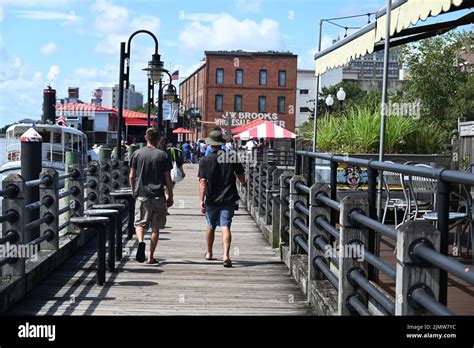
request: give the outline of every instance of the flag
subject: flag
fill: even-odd
[[[67,127],[67,123],[66,119],[62,116],[60,116],[57,120],[57,124],[61,126]]]
[[[179,70],[174,71],[171,75],[172,79],[173,80],[179,80]]]

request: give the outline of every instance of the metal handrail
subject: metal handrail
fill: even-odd
[[[308,208],[305,206],[303,202],[299,201],[297,201],[294,205],[295,210],[302,214],[303,214],[309,217],[310,213]]]
[[[301,191],[307,194],[310,194],[311,190],[310,191],[310,187],[306,186],[303,182],[297,182],[295,185],[295,187],[296,189]]]
[[[45,185],[50,185],[53,183],[53,179],[50,175],[46,175],[42,178],[25,182],[25,186],[29,188],[39,186],[44,184]]]
[[[295,218],[293,222],[293,225],[297,227],[303,232],[307,235],[309,235],[309,229],[305,222],[302,218]]]
[[[366,307],[359,299],[356,295],[353,295],[349,297],[347,301],[348,303],[359,315],[364,316],[369,316],[371,315],[367,308]]]
[[[415,302],[423,307],[432,313],[436,315],[442,316],[446,316],[455,315],[450,310],[441,304],[435,299],[424,289],[424,288],[420,287],[415,289],[411,292],[411,297]]]
[[[362,288],[373,298],[391,314],[394,315],[395,313],[395,303],[386,297],[383,293],[367,280],[360,269],[354,269],[348,273],[348,277],[358,284]]]
[[[319,227],[329,233],[337,239],[339,239],[340,235],[340,231],[330,224],[330,222],[324,216],[320,215],[315,218],[315,223],[317,227]]]
[[[44,223],[48,223],[48,224],[54,221],[54,216],[50,213],[46,213],[42,217],[27,224],[25,224],[24,228],[25,230],[29,230],[35,227],[39,226]]]
[[[428,246],[421,241],[413,246],[412,251],[415,256],[421,258],[426,261],[442,269],[455,275],[461,279],[466,281],[474,285],[474,271],[465,265],[439,253]]]
[[[395,172],[407,175],[413,175],[436,179],[440,179],[445,182],[466,184],[469,185],[474,185],[474,174],[463,172],[450,170],[443,168],[421,167],[416,167],[411,165],[392,163],[383,162],[375,160],[371,160],[359,159],[351,157],[329,154],[317,153],[306,151],[296,151],[297,155],[320,159],[339,163],[343,163],[365,167],[377,170]]]
[[[313,239],[313,245],[314,245],[319,248],[323,251],[328,252],[326,251],[330,250],[331,256],[330,255],[331,261],[337,266],[335,267],[339,268],[339,259],[337,253],[332,248],[330,244],[328,244],[324,237],[325,236],[319,235]]]
[[[380,258],[365,249],[364,251],[364,255],[365,261],[372,265],[392,279],[395,280],[396,278],[396,269]]]
[[[337,211],[340,211],[341,205],[339,201],[333,200],[330,198],[324,193],[320,193],[315,197],[316,199],[317,200],[322,203]]]
[[[359,223],[369,228],[386,236],[395,240],[397,239],[397,232],[395,228],[385,225],[376,220],[372,219],[369,217],[357,211],[353,211],[350,215],[350,218],[354,221]]]
[[[313,265],[314,265],[320,269],[321,271],[335,288],[338,289],[339,287],[339,281],[337,276],[329,269],[328,265],[324,262],[324,258],[321,256],[316,256],[313,261]]]
[[[300,235],[296,235],[294,238],[295,243],[297,243],[305,252],[307,254],[309,253],[308,248],[307,241]]]
[[[41,236],[27,243],[27,245],[33,245],[31,246],[37,245],[44,241],[50,241],[54,239],[55,234],[52,230],[48,230]]]
[[[12,230],[8,231],[7,232],[4,236],[0,238],[0,244],[4,244],[8,242],[13,243],[15,243],[19,238],[19,234],[15,231],[10,231]]]

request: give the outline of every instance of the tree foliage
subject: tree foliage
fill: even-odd
[[[404,97],[409,101],[421,101],[421,118],[436,123],[444,127],[452,128],[456,126],[457,117],[462,117],[463,112],[469,111],[466,104],[473,101],[465,98],[473,95],[466,83],[470,81],[472,87],[472,79],[468,79],[468,75],[459,68],[459,50],[472,40],[472,33],[462,33],[454,32],[445,35],[427,39],[405,47],[402,52],[402,62],[408,68],[409,76],[404,83]]]

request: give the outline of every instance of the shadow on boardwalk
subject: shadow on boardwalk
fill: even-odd
[[[233,224],[233,242],[231,251],[234,267],[230,269],[222,268],[222,250],[220,233],[217,232],[214,254],[217,260],[209,261],[204,260],[205,245],[204,232],[206,225],[205,217],[198,212],[199,203],[197,175],[197,166],[185,165],[187,178],[177,185],[175,192],[175,205],[170,211],[167,226],[161,235],[156,254],[160,262],[159,266],[140,264],[134,260],[137,244],[135,239],[124,243],[124,249],[131,256],[125,256],[113,273],[107,272],[106,284],[102,287],[95,285],[96,251],[95,239],[89,243],[51,275],[38,287],[29,293],[10,313],[14,315],[223,315],[306,315],[313,314],[297,284],[290,276],[287,268],[265,241],[251,217],[245,211],[238,211]]]

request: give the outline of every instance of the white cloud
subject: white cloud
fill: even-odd
[[[95,27],[99,32],[104,34],[121,32],[124,28],[125,29],[128,22],[128,10],[124,7],[114,5],[110,2],[102,0],[93,4],[91,7],[92,12],[96,15],[95,23]]]
[[[194,21],[185,27],[185,29],[179,34],[179,39],[184,48],[199,51],[210,49],[231,49],[254,50],[282,50],[284,47],[284,41],[277,21],[270,19],[264,19],[259,23],[249,19],[245,19],[240,21],[227,13],[222,13],[213,21],[209,23],[203,23],[199,21]]]
[[[235,0],[235,5],[237,9],[243,12],[250,12],[255,13],[260,11],[262,1],[260,0]]]
[[[183,14],[182,19],[190,21],[199,21],[212,22],[216,20],[218,20],[221,15],[216,13],[193,13],[189,14]]]
[[[50,42],[44,45],[40,48],[40,52],[44,55],[49,55],[55,53],[57,50],[57,46],[54,42]]]
[[[82,18],[76,15],[74,11],[67,12],[47,11],[14,11],[17,13],[17,17],[32,20],[57,20],[65,22],[74,22],[82,20]]]
[[[56,80],[58,75],[59,75],[60,70],[58,66],[56,65],[52,65],[49,70],[48,74],[47,75],[47,79],[50,81],[54,81]]]
[[[0,5],[14,6],[19,7],[23,7],[52,8],[63,7],[68,5],[72,2],[69,0],[40,0],[42,1],[34,0],[0,0]]]
[[[148,30],[156,34],[160,27],[160,18],[149,15],[144,15],[130,18],[129,13],[127,8],[115,5],[107,0],[101,0],[91,5],[91,10],[95,17],[95,21],[94,26],[96,35],[101,38],[95,49],[96,52],[110,54],[118,54],[120,47],[120,42],[126,42],[132,32],[143,29]],[[135,52],[135,43],[134,50]]]
[[[157,33],[160,27],[160,19],[157,17],[146,15],[144,16],[140,16],[133,19],[130,24],[130,29],[134,31],[141,30],[147,30],[153,33]]]

